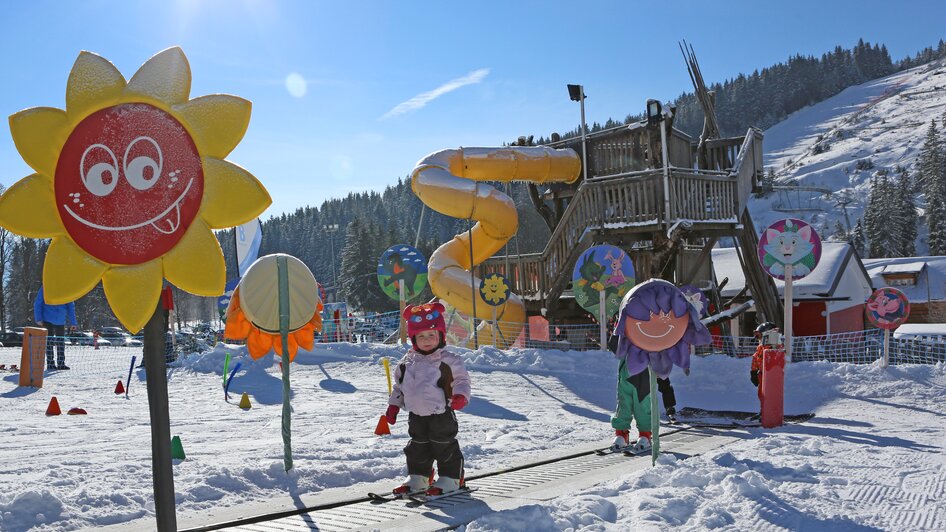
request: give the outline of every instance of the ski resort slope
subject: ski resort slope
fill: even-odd
[[[764,166],[775,170],[779,185],[791,184],[829,189],[835,193],[835,198],[808,198],[817,194],[776,192],[763,199],[753,198],[750,202],[750,211],[757,227],[766,227],[778,219],[790,215],[812,223],[825,238],[834,233],[836,221],[846,226],[844,210],[836,205],[837,193],[848,193],[854,200],[846,209],[851,228],[862,215],[867,201],[870,177],[885,169],[894,178],[898,166],[905,168],[914,176],[917,158],[931,120],[935,119],[940,130],[946,105],[946,67],[940,60],[928,64],[849,88],[830,98],[796,112],[764,132]],[[922,234],[916,251],[921,255],[929,249]],[[787,213],[774,209],[812,209]],[[866,169],[868,158],[874,167]]]
[[[816,412],[811,422],[770,430],[750,429],[750,438],[684,461],[664,454],[656,466],[580,492],[568,492],[544,502],[486,515],[465,526],[466,530],[598,530],[727,528],[733,530],[946,529],[946,418],[941,399],[946,389],[946,365],[875,367],[809,362],[790,365],[786,371],[786,412]],[[406,472],[402,450],[407,440],[405,419],[392,426],[391,436],[372,435],[386,404],[387,385],[379,360],[384,356],[399,358],[404,348],[371,344],[328,344],[299,354],[292,366],[292,436],[295,467],[288,475],[282,469],[280,379],[272,355],[254,362],[237,346],[228,349],[244,367],[233,380],[230,403],[224,402],[221,384],[226,347],[188,358],[169,370],[171,429],[181,440],[188,459],[174,465],[178,523],[191,526],[318,501],[323,492],[348,488],[362,497],[371,483],[398,484]],[[112,391],[128,368],[116,368],[114,375],[50,374],[41,389],[18,389],[14,373],[0,378],[0,450],[0,531],[97,529],[153,530],[149,415],[142,372],[133,376],[128,400]],[[471,370],[474,400],[457,417],[469,476],[572,453],[576,447],[611,443],[610,414],[614,406],[616,363],[610,353],[483,349],[457,349]],[[691,375],[672,374],[679,405],[747,411],[756,407],[755,389],[748,380],[749,360],[712,356],[693,360]],[[80,405],[89,415],[45,417],[46,405],[54,394],[64,410]],[[245,412],[236,406],[241,393],[248,392],[253,407]]]

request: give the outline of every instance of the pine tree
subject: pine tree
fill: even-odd
[[[892,194],[893,231],[895,236],[894,247],[891,252],[891,256],[905,257],[914,256],[916,252],[915,245],[917,234],[918,217],[915,197],[909,186],[909,176],[905,170],[900,175],[896,184],[891,185],[887,193]]]
[[[943,152],[944,143],[939,139],[935,120],[933,120],[927,132],[927,136],[923,146],[920,151],[918,161],[919,171],[918,180],[925,196],[926,212],[926,219],[929,232],[928,244],[930,255],[946,255],[946,197],[946,156]]]
[[[864,226],[861,219],[858,219],[851,233],[850,242],[860,257],[865,257],[866,246]]]

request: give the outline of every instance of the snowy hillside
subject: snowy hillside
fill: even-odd
[[[775,170],[779,185],[795,184],[804,187],[818,187],[834,191],[833,197],[827,197],[814,191],[775,192],[762,199],[752,198],[750,209],[757,228],[766,227],[779,218],[789,215],[811,222],[825,238],[833,234],[837,220],[846,227],[845,211],[836,205],[839,194],[849,194],[854,201],[847,206],[847,219],[852,227],[861,216],[868,197],[869,178],[884,169],[893,177],[898,166],[905,168],[913,175],[918,154],[931,120],[936,119],[939,127],[946,105],[946,67],[940,60],[929,64],[846,89],[833,97],[797,112],[765,131],[764,145],[765,153],[764,166]],[[917,244],[917,254],[924,254],[927,250],[924,226]]]

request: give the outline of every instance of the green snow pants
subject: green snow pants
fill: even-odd
[[[611,420],[611,425],[614,429],[625,430],[630,430],[632,419],[636,420],[639,432],[651,432],[651,415],[652,411],[650,397],[649,368],[633,376],[628,375],[626,367],[626,361],[622,360],[619,367],[617,390],[617,408],[614,416]]]

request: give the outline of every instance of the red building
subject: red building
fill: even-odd
[[[820,261],[815,269],[807,276],[793,282],[793,335],[798,336],[812,336],[865,330],[864,305],[873,290],[870,276],[854,249],[848,243],[824,242]],[[740,303],[752,298],[751,293],[746,287],[744,274],[734,248],[719,248],[712,251],[713,268],[717,284],[728,278],[721,293],[722,301],[734,299],[734,303]],[[733,329],[735,334],[747,336],[757,324],[754,308],[741,316],[737,327]],[[781,296],[784,289],[784,282],[776,280],[776,285]]]

